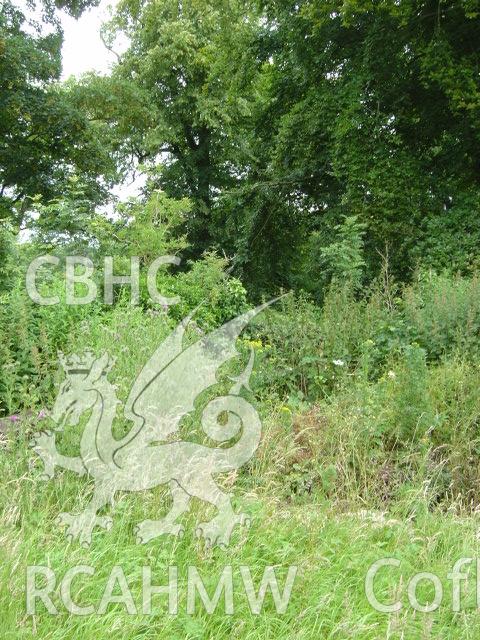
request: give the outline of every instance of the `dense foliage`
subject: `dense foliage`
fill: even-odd
[[[438,4],[427,1],[367,3],[270,0],[266,3],[191,1],[138,2],[124,0],[107,31],[112,42],[121,31],[130,38],[130,47],[119,59],[110,78],[86,77],[77,88],[78,102],[109,129],[111,147],[125,162],[133,158],[155,171],[151,186],[163,188],[171,197],[190,197],[194,205],[186,224],[194,255],[213,247],[225,251],[253,291],[271,291],[280,286],[304,286],[310,272],[309,255],[330,244],[343,217],[356,216],[366,229],[367,280],[378,274],[382,256],[388,253],[392,271],[402,280],[409,279],[417,262],[465,272],[475,267],[478,237],[478,158],[480,92],[478,49],[480,30],[477,3],[454,0]]]
[[[478,600],[460,614],[447,606],[428,617],[405,612],[388,618],[366,605],[363,580],[371,562],[387,555],[401,557],[407,569],[435,569],[444,578],[457,558],[479,555],[480,405],[478,386],[480,343],[480,52],[480,3],[476,0],[120,0],[102,35],[113,52],[119,34],[129,42],[108,76],[91,73],[61,83],[61,9],[77,17],[95,1],[44,1],[36,23],[11,0],[0,5],[0,447],[2,550],[0,605],[9,637],[101,638],[114,627],[121,638],[394,638],[475,638],[479,635]],[[59,501],[84,504],[80,481],[66,472],[56,486],[43,484],[28,444],[34,432],[45,425],[61,378],[56,350],[109,352],[117,361],[109,375],[124,403],[135,372],[187,314],[194,312],[185,340],[196,340],[257,302],[279,295],[278,300],[250,324],[236,344],[240,358],[220,369],[217,390],[230,383],[253,351],[256,362],[247,394],[263,420],[262,442],[254,458],[224,485],[237,481],[238,499],[259,515],[250,536],[239,535],[228,563],[252,566],[298,564],[301,584],[286,615],[253,616],[243,601],[233,615],[155,615],[148,619],[128,615],[120,601],[106,616],[25,617],[22,598],[13,598],[4,584],[20,594],[24,565],[43,563],[65,569],[65,546],[53,523]],[[77,596],[100,594],[102,570],[120,562],[136,571],[153,560],[186,568],[194,560],[208,572],[226,558],[182,540],[139,549],[131,542],[133,523],[159,510],[160,491],[119,500],[120,517],[109,537],[95,531],[95,553],[68,547],[79,563],[98,562],[99,572],[79,585]],[[67,305],[66,257],[77,255],[90,259],[99,296],[87,305]],[[103,303],[105,256],[113,256],[115,273],[128,274],[135,256],[140,268],[139,304],[130,304],[130,286],[116,286],[112,304]],[[25,277],[31,260],[47,253],[60,261],[39,272],[38,286],[43,295],[59,297],[59,305],[37,305],[26,292]],[[109,188],[133,172],[144,172],[142,195],[118,203]],[[145,274],[158,256],[170,256],[156,274],[157,290],[175,304],[153,300]],[[203,437],[197,428],[206,401],[203,395],[181,427],[182,435]],[[376,582],[385,602],[405,595],[390,575]],[[81,427],[58,435],[62,448],[77,448]],[[425,603],[432,600],[428,585],[418,589]]]
[[[41,17],[37,20],[30,19],[9,0],[5,0],[0,7],[0,224],[13,221],[17,225],[22,225],[31,198],[39,193],[49,199],[62,193],[67,177],[79,172],[89,184],[89,197],[97,202],[104,191],[99,178],[113,177],[114,168],[85,114],[78,110],[72,100],[67,86],[60,86],[62,33],[51,4],[38,8]],[[76,16],[84,5],[62,3]]]
[[[302,288],[321,298],[326,279],[312,277],[312,271],[324,271],[323,250],[336,240],[336,229],[345,217],[355,217],[365,230],[365,282],[377,276],[383,256],[388,254],[391,271],[401,280],[409,280],[417,264],[467,273],[476,267],[478,242],[480,95],[477,43],[480,33],[477,3],[454,0],[438,4],[427,1],[367,3],[270,0],[264,3],[202,0],[147,2],[122,0],[103,37],[113,46],[120,33],[131,43],[108,77],[87,75],[81,81],[59,85],[61,35],[51,7],[46,7],[45,19],[54,25],[53,30],[28,30],[26,17],[8,1],[2,7],[2,110],[1,189],[4,210],[15,210],[18,221],[36,193],[49,198],[62,194],[66,177],[74,171],[80,175],[93,205],[113,173],[113,164],[121,175],[140,164],[150,175],[145,194],[161,187],[172,198],[189,197],[193,205],[184,222],[193,258],[212,248],[225,253],[252,293],[272,293],[281,286]]]

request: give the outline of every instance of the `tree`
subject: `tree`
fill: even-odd
[[[110,128],[112,148],[117,152],[152,167],[157,167],[157,177],[152,187],[164,189],[170,197],[189,197],[194,204],[187,222],[189,237],[197,254],[213,243],[212,213],[218,194],[236,183],[248,161],[249,148],[242,139],[242,132],[249,119],[255,99],[255,79],[258,73],[258,64],[252,54],[258,26],[253,7],[248,2],[237,0],[164,0],[160,2],[131,0],[124,0],[117,6],[117,14],[105,36],[112,41],[121,30],[130,38],[130,46],[114,68],[111,78],[88,77],[78,89],[79,99],[92,118],[103,122]]]
[[[11,219],[20,224],[29,198],[39,193],[48,199],[61,193],[66,177],[76,172],[82,175],[89,186],[90,197],[97,200],[102,192],[98,182],[99,175],[109,179],[113,174],[113,165],[101,145],[94,127],[74,105],[69,88],[58,85],[61,71],[61,51],[62,35],[51,4],[45,6],[43,20],[49,27],[49,32],[45,34],[41,24],[30,21],[10,0],[5,0],[0,10],[0,219]],[[75,2],[71,4],[59,3],[76,16],[88,4]]]
[[[298,251],[313,231],[327,247],[342,216],[356,215],[368,226],[365,247],[371,277],[375,273],[387,245],[392,268],[400,278],[409,278],[415,258],[430,259],[425,253],[433,227],[442,237],[456,234],[456,254],[464,254],[468,230],[480,239],[480,227],[475,203],[479,194],[480,77],[478,73],[480,24],[477,2],[414,0],[399,3],[393,0],[373,4],[362,0],[338,1],[300,0],[270,0],[265,4],[269,20],[265,35],[272,57],[271,99],[259,124],[258,137],[268,151],[264,166],[270,167],[272,179],[278,182],[284,198],[291,200],[298,215]],[[452,243],[443,255],[443,265],[451,263]],[[435,254],[438,267],[441,262],[437,244]],[[300,194],[295,204],[293,194]]]
[[[265,0],[260,7],[253,1],[213,0],[122,0],[104,36],[112,43],[119,32],[126,33],[131,43],[108,79],[91,75],[71,90],[80,106],[121,165],[144,163],[153,175],[146,190],[162,188],[170,198],[188,197],[193,205],[185,223],[193,255],[213,247],[231,257],[235,271],[260,294],[311,280],[301,270],[310,269],[312,261],[304,258],[314,245],[319,252],[335,243],[339,223],[354,216],[366,231],[363,246],[366,282],[376,275],[386,250],[396,277],[408,279],[417,260],[439,267],[453,264],[460,269],[469,269],[477,259],[476,247],[480,242],[480,220],[476,213],[480,199],[479,171],[480,101],[479,58],[476,45],[480,36],[480,21],[476,2],[415,0],[372,3],[361,0]],[[441,247],[448,237],[448,250]]]

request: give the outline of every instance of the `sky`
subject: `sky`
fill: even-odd
[[[108,73],[111,64],[116,61],[114,54],[107,50],[103,44],[99,35],[101,25],[109,19],[109,8],[115,5],[115,0],[101,0],[99,6],[88,10],[77,20],[65,14],[62,15],[62,24],[64,31],[64,42],[62,50],[63,73],[62,77],[65,79],[73,75],[77,76],[88,71],[93,70],[102,73]]]

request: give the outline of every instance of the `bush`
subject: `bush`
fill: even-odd
[[[438,275],[433,272],[419,273],[414,284],[406,288],[403,297],[402,310],[406,322],[411,328],[412,338],[420,344],[427,352],[429,359],[437,359],[444,355],[460,350],[468,357],[477,357],[480,347],[480,281],[477,275],[467,278],[458,276]]]
[[[204,330],[208,330],[246,311],[250,307],[247,303],[246,290],[238,279],[228,276],[225,272],[228,263],[226,259],[219,257],[215,252],[207,253],[198,261],[189,263],[190,268],[186,271],[178,274],[169,281],[165,281],[166,290],[169,296],[175,295],[179,297],[179,302],[170,308],[169,314],[178,322],[198,306],[194,319]]]
[[[2,365],[2,375],[0,379],[0,415],[16,412],[23,408],[29,408],[46,402],[52,393],[53,374],[56,369],[57,351],[67,348],[69,343],[82,321],[87,317],[94,318],[100,313],[100,305],[96,303],[82,306],[65,305],[65,281],[57,276],[53,276],[48,286],[49,295],[57,295],[60,299],[60,304],[49,306],[38,305],[31,301],[25,289],[24,279],[18,278],[11,290],[3,296],[3,303],[0,307],[0,361]]]

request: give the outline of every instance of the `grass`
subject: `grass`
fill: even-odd
[[[120,494],[112,511],[115,520],[111,531],[96,530],[91,547],[85,550],[75,543],[67,543],[64,532],[54,523],[59,511],[79,510],[87,499],[92,483],[62,471],[55,481],[42,482],[38,468],[33,468],[25,439],[12,440],[0,458],[3,483],[0,496],[2,510],[0,607],[2,611],[1,638],[84,639],[115,637],[130,640],[144,638],[395,638],[478,638],[480,627],[475,598],[475,566],[462,596],[462,612],[452,612],[452,583],[446,577],[459,557],[479,557],[478,517],[427,509],[421,496],[415,495],[416,510],[411,510],[412,498],[403,505],[395,503],[396,514],[347,507],[316,492],[307,496],[282,496],[275,473],[286,462],[279,456],[269,468],[266,459],[272,439],[280,437],[271,423],[266,425],[264,442],[251,473],[241,474],[232,490],[236,507],[252,514],[252,528],[237,530],[229,549],[207,549],[194,537],[195,523],[205,518],[205,506],[197,501],[185,519],[186,531],[184,539],[160,538],[144,546],[136,545],[133,530],[137,521],[166,512],[168,504],[161,489],[141,494]],[[59,583],[68,569],[76,565],[90,565],[96,574],[75,579],[72,594],[77,604],[98,606],[112,568],[117,565],[123,569],[138,612],[129,616],[123,604],[111,604],[104,615],[74,616],[65,611],[57,591],[53,599],[59,613],[53,617],[40,603],[35,616],[25,614],[26,566],[41,565],[53,568]],[[290,565],[299,567],[286,613],[278,614],[269,593],[260,616],[251,613],[240,575],[241,565],[250,567],[257,590],[265,567],[276,566],[281,590]],[[186,598],[188,565],[196,566],[211,597],[225,565],[231,565],[234,579],[234,615],[226,615],[221,601],[213,614],[208,614],[200,601],[194,614],[187,614]],[[433,572],[441,578],[445,593],[441,606],[435,613],[421,614],[411,608],[406,591],[409,578],[421,571]],[[151,567],[154,584],[166,584],[171,564],[179,569],[179,615],[169,615],[166,595],[155,597],[152,615],[142,615],[142,566]],[[364,593],[364,582],[368,569],[379,557],[398,557],[402,566],[382,568],[375,583],[377,599],[384,602],[402,601],[402,610],[396,614],[381,614],[371,607]],[[433,600],[428,585],[420,585],[417,593],[420,603]]]
[[[443,324],[455,327],[447,351],[441,347],[446,328],[436,328],[430,345],[426,328],[435,316],[436,295],[413,296],[411,289],[391,313],[375,296],[368,302],[331,297],[321,312],[304,301],[284,300],[282,309],[241,338],[239,361],[221,374],[216,396],[231,383],[227,375],[242,368],[252,346],[258,355],[251,396],[264,422],[262,442],[254,458],[237,473],[224,476],[220,482],[233,497],[234,508],[251,514],[251,528],[237,528],[228,549],[207,549],[195,536],[196,523],[209,518],[208,506],[196,500],[183,520],[185,535],[181,540],[163,536],[143,546],[135,544],[134,525],[147,518],[158,519],[170,506],[165,487],[139,494],[116,494],[114,506],[104,511],[113,517],[112,531],[96,530],[88,550],[69,542],[55,520],[60,512],[79,512],[88,500],[94,481],[61,471],[52,482],[41,481],[41,469],[28,445],[33,433],[48,423],[36,423],[33,413],[23,419],[0,446],[0,535],[0,637],[7,639],[99,640],[111,636],[122,639],[290,639],[479,638],[476,562],[469,567],[467,580],[461,581],[461,611],[453,611],[452,579],[447,578],[458,558],[480,558],[477,486],[480,464],[478,366],[475,360],[479,339],[473,322],[461,339],[456,337],[464,316],[474,318],[476,313],[449,298],[469,299],[467,283],[448,285],[442,280],[438,286],[443,302]],[[118,305],[107,315],[86,317],[68,339],[70,352],[90,347],[98,354],[107,349],[117,359],[111,377],[123,402],[146,358],[175,325],[166,315]],[[95,574],[75,577],[71,591],[77,605],[98,607],[114,566],[121,566],[137,610],[132,616],[121,602],[111,603],[102,615],[75,616],[64,609],[59,588],[66,571],[77,565],[90,565]],[[287,610],[279,614],[268,591],[260,615],[252,613],[242,579],[241,566],[249,567],[257,591],[266,567],[275,567],[281,591],[290,566],[298,567]],[[188,566],[196,567],[211,597],[226,565],[233,567],[233,613],[228,615],[222,597],[213,613],[208,613],[197,595],[195,612],[188,612]],[[57,582],[52,598],[59,612],[54,617],[40,603],[34,616],[26,613],[26,570],[34,564],[53,569]],[[421,571],[437,574],[444,590],[440,607],[430,614],[413,609],[407,589],[411,579]],[[142,568],[151,567],[153,584],[166,585],[170,566],[178,567],[179,605],[177,615],[169,614],[167,596],[154,596],[152,614],[142,614]],[[376,610],[365,595],[365,580],[371,564],[384,557],[398,558],[401,566],[381,568],[375,580],[375,594],[382,603],[402,602],[400,611],[388,614]],[[201,395],[197,409],[181,430],[185,438],[199,436],[198,416],[213,392]],[[420,603],[431,603],[435,595],[430,582],[422,581],[415,592]],[[78,445],[82,425],[65,433],[63,446],[72,452]],[[45,395],[42,405],[50,408],[53,397]]]

